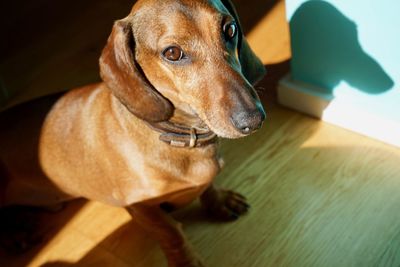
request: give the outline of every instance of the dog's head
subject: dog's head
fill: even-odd
[[[153,122],[167,120],[173,115],[174,109],[178,108],[190,114],[197,114],[217,135],[228,138],[236,138],[249,134],[260,127],[265,117],[265,112],[252,85],[265,74],[264,66],[251,50],[243,35],[236,12],[229,0],[168,0],[164,1],[150,0],[143,0],[136,3],[130,15],[123,19],[115,22],[112,32],[100,58],[101,77],[114,94],[133,114],[142,119]]]

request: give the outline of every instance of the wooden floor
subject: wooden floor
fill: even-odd
[[[247,196],[252,206],[250,213],[236,222],[224,224],[209,221],[199,208],[198,203],[176,213],[175,217],[183,222],[185,231],[196,249],[211,267],[252,267],[289,266],[293,267],[400,266],[400,149],[395,148],[280,107],[274,101],[276,81],[288,71],[288,60],[290,56],[288,31],[284,15],[284,5],[281,0],[265,6],[264,12],[255,19],[250,13],[242,13],[243,21],[247,30],[250,43],[261,56],[269,71],[265,80],[261,83],[262,97],[269,116],[262,130],[248,138],[223,142],[222,151],[226,161],[226,167],[217,179],[219,184],[239,191]],[[23,255],[13,256],[0,252],[0,266],[110,266],[161,267],[166,265],[159,247],[139,229],[124,210],[107,206],[94,202],[79,200],[69,204],[66,209],[57,214],[45,214],[42,220],[42,231],[46,232],[44,242]],[[60,87],[96,79],[94,63],[87,63],[98,53],[88,54],[83,51],[99,51],[102,44],[95,43],[104,37],[90,39],[83,45],[94,49],[79,48],[80,32],[89,30],[81,29],[64,53],[60,42],[56,51],[48,50],[49,55],[41,61],[37,58],[31,58],[26,64],[33,66],[35,60],[46,69],[41,71],[26,67],[29,71],[30,87],[39,90],[53,90],[57,82],[57,74],[50,77],[50,85],[45,85],[47,75],[58,73],[54,66],[60,65],[68,77],[75,77],[72,82],[60,77]],[[60,16],[58,25],[65,25],[71,37],[76,36],[72,29],[84,21],[87,12],[110,18],[113,9],[118,16],[128,1],[121,1],[117,4],[103,0],[97,2],[91,8],[85,7],[74,15],[73,27],[66,23],[67,15]],[[12,50],[1,67],[16,66],[21,54],[29,55],[29,49],[34,49],[40,55],[46,54],[39,44],[44,41],[40,38],[33,44],[20,45],[19,50]],[[53,44],[61,41],[41,30],[38,34]],[[79,63],[78,58],[89,66],[87,71],[82,65],[73,71],[67,71],[67,66],[74,66]],[[6,74],[7,82],[18,76],[12,67]],[[239,12],[243,12],[241,8],[246,3],[238,0]],[[245,2],[254,6],[258,0]],[[20,93],[20,99],[27,97]],[[64,8],[74,9],[73,5]],[[93,31],[90,36],[97,36]]]

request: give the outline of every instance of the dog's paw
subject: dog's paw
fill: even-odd
[[[250,206],[247,202],[246,198],[242,195],[233,191],[229,190],[218,189],[216,195],[210,199],[202,199],[202,204],[211,215],[216,218],[222,220],[235,220],[244,214],[248,212]]]

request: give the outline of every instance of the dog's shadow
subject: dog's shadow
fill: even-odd
[[[312,0],[304,3],[296,10],[290,20],[291,41],[292,53],[292,77],[296,80],[301,80],[318,86],[325,90],[328,94],[332,95],[335,88],[339,83],[343,81],[363,92],[370,94],[377,94],[385,92],[393,87],[394,82],[377,61],[370,56],[363,48],[359,39],[357,25],[332,5],[324,1],[316,0]]]

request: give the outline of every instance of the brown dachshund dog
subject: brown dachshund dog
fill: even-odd
[[[140,0],[134,6],[130,14],[125,18],[115,22],[110,36],[100,58],[101,77],[104,82],[72,90],[61,96],[49,96],[9,109],[0,115],[0,200],[2,206],[19,205],[51,206],[70,199],[82,197],[111,205],[125,208],[140,225],[153,237],[158,240],[168,260],[169,266],[204,266],[185,238],[180,225],[169,216],[166,210],[188,204],[199,196],[202,203],[212,214],[223,219],[235,219],[249,209],[244,197],[232,191],[218,189],[211,184],[220,169],[216,137],[235,138],[246,136],[261,127],[266,114],[252,85],[261,79],[265,71],[263,65],[251,50],[242,33],[237,15],[230,0]]]

